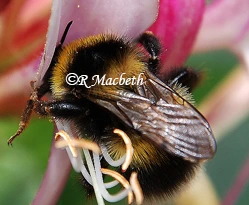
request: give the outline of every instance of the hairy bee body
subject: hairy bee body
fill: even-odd
[[[43,80],[43,84],[37,89],[37,100],[30,100],[29,110],[35,109],[38,114],[58,120],[68,120],[73,124],[79,137],[91,139],[101,145],[105,145],[109,153],[114,159],[118,159],[125,154],[125,146],[123,141],[112,132],[116,128],[121,129],[130,137],[134,151],[132,161],[126,172],[122,174],[128,179],[132,171],[137,171],[139,181],[145,196],[150,199],[171,195],[192,178],[196,169],[202,161],[209,159],[214,155],[216,147],[212,132],[206,120],[188,101],[190,97],[184,86],[192,88],[192,81],[196,76],[188,69],[182,68],[175,72],[163,77],[163,82],[156,77],[160,67],[159,56],[161,48],[158,39],[151,34],[145,32],[135,43],[124,38],[109,34],[104,34],[77,40],[65,46],[59,45],[56,49],[52,62]],[[104,85],[98,84],[92,79],[96,75],[110,79],[119,78],[123,72],[127,78],[137,78],[142,75],[143,84]],[[88,77],[83,84],[77,84],[71,85],[66,82],[66,78],[71,73]],[[54,101],[45,101],[40,100],[46,93],[50,93]],[[26,107],[26,117],[22,118],[27,123],[29,118]],[[23,131],[19,131],[13,138]]]
[[[53,68],[53,72],[51,78],[51,85],[53,96],[59,99],[63,99],[65,95],[72,92],[71,89],[75,89],[80,98],[84,97],[84,93],[91,93],[97,90],[101,90],[102,93],[106,90],[121,89],[130,89],[129,86],[122,86],[118,89],[118,85],[114,86],[104,86],[96,84],[90,88],[80,85],[73,86],[69,85],[65,82],[66,76],[69,73],[75,73],[79,76],[83,75],[87,76],[86,85],[90,86],[95,83],[92,79],[94,75],[98,74],[100,76],[104,75],[108,78],[118,78],[120,74],[125,73],[127,78],[137,76],[145,70],[146,64],[144,56],[141,50],[133,46],[126,40],[111,34],[104,35],[92,36],[84,39],[80,39],[73,42],[68,46],[62,47],[62,48],[58,57],[58,61]]]
[[[133,155],[133,159],[128,169],[123,173],[120,168],[118,171],[128,179],[130,178],[130,174],[134,171],[138,173],[138,180],[142,188],[144,196],[148,199],[153,199],[166,198],[171,196],[178,191],[180,187],[188,182],[194,176],[195,172],[199,165],[199,163],[190,162],[178,156],[169,153],[165,150],[151,141],[143,138],[139,133],[123,123],[114,115],[108,111],[91,102],[84,103],[87,114],[78,118],[73,118],[73,124],[75,125],[76,129],[81,137],[88,138],[100,144],[104,144],[114,160],[120,159],[125,153],[125,145],[121,138],[113,134],[113,129],[118,128],[125,132],[130,137],[134,151]],[[89,196],[94,191],[87,189]]]

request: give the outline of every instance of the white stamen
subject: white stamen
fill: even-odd
[[[117,160],[113,160],[109,154],[105,146],[101,146],[101,148],[103,156],[109,165],[110,164],[112,166],[117,167],[124,163],[126,157],[125,155],[119,159]]]
[[[112,188],[118,184],[120,183],[116,180],[112,180],[114,181],[104,183],[106,189]]]
[[[82,163],[81,170],[81,172],[83,176],[90,185],[93,185],[91,177],[84,164],[85,163]]]
[[[127,196],[130,191],[130,189],[125,189],[116,194],[112,195],[111,196],[107,190],[106,190],[101,170],[101,166],[99,158],[99,156],[94,153],[93,154],[94,163],[95,167],[96,175],[99,186],[101,190],[102,195],[104,199],[110,202],[116,202],[121,200]]]
[[[77,147],[76,149],[78,153],[77,154],[78,157],[77,158],[73,157],[73,156],[69,148],[67,147],[66,149],[70,160],[73,168],[76,172],[80,172],[81,170],[81,168],[83,164],[82,155],[81,157],[81,152]],[[55,121],[56,125],[58,129],[59,130],[63,130],[67,133],[70,138],[72,138],[73,135],[71,130],[70,125],[68,122],[64,121]]]
[[[95,143],[91,141],[80,138],[73,138],[72,129],[68,123],[60,122],[56,122],[58,128],[61,130],[55,135],[55,139],[58,140],[55,144],[56,148],[62,148],[66,147],[67,152],[71,161],[73,167],[77,172],[81,172],[86,181],[93,186],[97,201],[99,205],[104,205],[104,199],[110,202],[116,202],[121,200],[126,197],[128,197],[128,203],[131,204],[134,198],[133,192],[134,192],[136,199],[137,204],[141,204],[143,200],[143,195],[142,190],[138,181],[136,172],[131,174],[130,182],[127,181],[122,175],[115,171],[108,169],[101,168],[100,155],[101,151],[105,159],[111,166],[116,167],[122,165],[122,171],[126,171],[130,164],[132,160],[133,153],[133,149],[131,141],[129,137],[122,130],[116,129],[113,132],[117,134],[122,137],[126,146],[126,154],[117,160],[113,160],[109,154],[105,146],[101,146],[101,148]],[[107,189],[115,186],[120,183],[126,188],[116,194],[110,195]],[[114,180],[110,182],[104,183],[103,178],[103,174],[106,174],[114,178]],[[85,156],[86,163],[88,167],[89,173],[83,161],[82,156],[82,149]],[[88,150],[93,150],[93,162],[91,156]],[[64,138],[60,140],[59,138]]]
[[[101,168],[101,172],[104,174],[106,174],[114,178],[118,181],[128,190],[130,190],[128,193],[128,202],[130,205],[133,201],[133,194],[130,188],[130,184],[129,183],[122,175],[115,171],[109,169]]]
[[[92,183],[94,190],[97,202],[98,202],[98,205],[104,205],[104,200],[103,202],[102,194],[103,190],[101,190],[99,185],[98,182],[96,174],[94,168],[92,160],[90,154],[88,150],[83,149],[83,151],[85,155],[86,160],[90,174],[91,175]],[[97,155],[95,154],[93,153],[93,155]]]
[[[79,156],[75,157],[77,158],[73,157],[72,153],[68,147],[67,146],[66,150],[70,160],[73,168],[76,172],[80,172],[82,167],[83,166],[84,166],[82,159],[81,152],[79,148],[76,148],[78,153],[77,155]]]

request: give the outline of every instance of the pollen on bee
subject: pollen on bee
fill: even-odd
[[[184,103],[183,99],[179,97],[179,96],[174,93],[172,93],[172,96],[177,103],[183,105]]]
[[[173,99],[178,103],[185,106],[189,106],[188,105],[186,102],[186,101],[193,105],[195,104],[195,102],[192,95],[188,90],[188,88],[181,85],[182,84],[175,83],[172,88],[174,90],[178,93],[177,94],[173,93],[172,94]],[[179,97],[180,96],[182,97]]]

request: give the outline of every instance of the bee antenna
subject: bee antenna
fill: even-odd
[[[67,25],[65,29],[61,39],[59,45],[62,45],[64,42],[66,37],[71,25],[72,25],[73,21],[70,21]]]

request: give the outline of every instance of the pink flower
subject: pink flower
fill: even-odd
[[[6,109],[6,95],[8,100],[19,93],[25,88],[29,94],[27,82],[31,80],[39,68],[39,72],[37,76],[38,84],[46,71],[53,56],[54,50],[68,22],[74,21],[66,38],[65,44],[75,39],[82,37],[105,32],[113,32],[121,35],[125,34],[130,38],[134,38],[148,29],[160,38],[163,45],[163,52],[161,57],[163,66],[160,72],[163,74],[169,70],[184,63],[193,50],[197,52],[221,48],[228,48],[238,55],[248,68],[249,63],[248,46],[249,20],[249,16],[246,10],[249,6],[247,0],[241,0],[237,2],[226,0],[219,0],[213,1],[207,7],[204,0],[161,0],[159,5],[157,0],[133,1],[110,1],[90,0],[71,1],[63,0],[54,0],[52,6],[52,10],[45,48],[41,61],[34,58],[30,57],[30,52],[40,50],[36,47],[30,50],[28,57],[22,54],[22,58],[31,60],[28,66],[23,66],[23,68],[0,76],[0,113]],[[221,130],[226,130],[232,122],[230,119],[239,119],[248,112],[249,97],[248,84],[248,80],[242,72],[236,79],[227,86],[219,90],[218,94],[214,94],[199,107],[208,118],[216,134],[220,136]],[[68,177],[71,166],[67,153],[63,150],[56,149],[53,142],[52,146],[47,170],[40,188],[32,204],[55,204],[60,196]],[[28,19],[26,12],[34,18],[36,12],[28,7],[24,7],[21,19],[28,24]],[[239,109],[235,113],[231,108],[235,102],[241,105]],[[211,187],[207,192],[214,197],[213,202],[217,199]],[[243,92],[236,92],[239,88],[235,86],[239,83],[242,84]],[[5,47],[0,45],[0,49],[4,49],[7,45],[11,47],[16,45],[6,43]],[[20,40],[20,46],[17,44],[15,49],[19,50],[23,48]],[[57,123],[57,127],[67,128],[69,127]],[[30,0],[26,5],[32,5],[35,1]],[[13,86],[13,81],[19,82],[18,86]],[[77,165],[72,162],[73,167],[77,172]],[[7,5],[2,9],[7,13]],[[11,89],[6,93],[6,85]],[[236,93],[236,98],[231,95],[231,92]],[[15,60],[9,66],[16,65]],[[31,30],[27,29],[21,35],[26,33]],[[26,42],[31,42],[32,35]],[[228,87],[230,92],[225,92]],[[0,62],[5,62],[3,61],[0,56]],[[210,183],[207,179],[205,184]],[[23,46],[29,44],[24,42]],[[49,189],[52,185],[53,191]],[[17,29],[14,33],[18,33]]]

